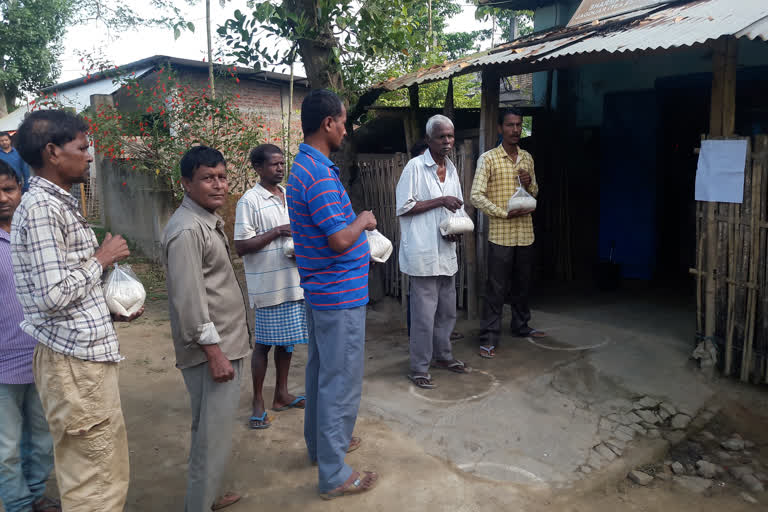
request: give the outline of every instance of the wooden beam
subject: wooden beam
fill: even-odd
[[[713,69],[710,117],[710,137],[732,136],[735,128],[735,105],[736,97],[735,93],[736,73],[736,41],[731,38],[721,38],[711,44],[713,50],[712,63]],[[704,286],[704,335],[706,339],[712,340],[716,332],[716,300],[717,288],[716,277],[718,273],[717,262],[717,223],[716,216],[717,202],[707,202],[705,206],[706,227],[705,231],[706,275]],[[726,349],[725,374],[730,371],[730,354]]]
[[[485,152],[495,147],[498,136],[497,120],[499,108],[500,80],[500,76],[492,69],[487,69],[482,71],[481,96],[480,137],[480,153]]]
[[[412,144],[421,139],[421,128],[419,124],[418,114],[420,106],[419,93],[419,87],[417,83],[408,87],[409,97],[409,105],[410,109],[408,117],[407,129],[410,133],[410,139]],[[407,149],[410,151],[410,145]]]
[[[453,78],[449,78],[447,91],[443,111],[443,115],[444,115],[454,121],[455,121],[454,91],[453,82]]]

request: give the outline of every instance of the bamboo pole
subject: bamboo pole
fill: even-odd
[[[464,241],[465,245],[464,255],[467,269],[467,319],[472,320],[478,317],[478,293],[477,270],[477,261],[476,240],[475,236],[467,236]],[[477,226],[476,211],[470,200],[471,194],[471,189],[474,177],[474,170],[473,145],[471,140],[465,140],[462,144],[460,153],[463,163],[463,184],[466,213],[471,217]]]
[[[87,219],[87,211],[86,198],[85,187],[83,183],[79,183],[80,193],[80,199],[82,213],[83,217]]]
[[[724,375],[729,376],[732,370],[733,351],[733,338],[735,325],[734,316],[736,285],[729,281],[727,289],[727,311],[726,334],[726,342],[724,368]],[[731,281],[735,281],[735,239],[737,227],[735,221],[737,204],[729,204],[729,211],[728,236],[728,276]]]

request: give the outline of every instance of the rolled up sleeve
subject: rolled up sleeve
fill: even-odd
[[[168,241],[166,250],[167,266],[167,277],[168,295],[173,298],[170,302],[171,313],[177,318],[182,336],[185,343],[194,343],[202,345],[212,345],[220,342],[220,336],[210,318],[204,281],[201,256],[203,252],[204,241],[201,234],[191,229],[187,229],[179,232],[175,237]]]

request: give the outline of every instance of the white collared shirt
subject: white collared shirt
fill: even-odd
[[[283,245],[288,237],[279,237],[257,252],[246,254],[243,258],[250,305],[257,308],[277,305],[290,301],[302,300],[304,296],[295,259],[285,256],[283,250]],[[234,240],[246,240],[266,232],[278,226],[291,223],[285,201],[285,189],[278,184],[283,193],[283,200],[268,191],[258,183],[253,188],[246,192],[237,203]]]
[[[401,238],[399,253],[399,263],[401,272],[413,276],[452,276],[457,272],[458,267],[455,243],[446,241],[440,234],[439,224],[447,216],[451,215],[450,211],[443,207],[435,208],[419,214],[411,215],[403,215],[414,207],[417,202],[430,200],[443,196],[452,196],[464,201],[458,175],[454,164],[446,157],[446,174],[445,181],[441,183],[437,175],[438,167],[428,149],[424,154],[410,160],[404,168],[396,189],[396,215],[400,218]]]

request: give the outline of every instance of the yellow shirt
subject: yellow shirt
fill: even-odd
[[[518,176],[522,170],[531,175],[531,183],[526,190],[535,198],[538,194],[538,186],[535,175],[533,158],[526,150],[518,149],[517,162],[513,161],[501,144],[495,148],[482,154],[479,158],[471,192],[471,200],[473,205],[485,213],[489,218],[489,242],[503,246],[528,246],[534,243],[534,234],[531,214],[507,219],[507,202],[517,190],[519,185]]]

